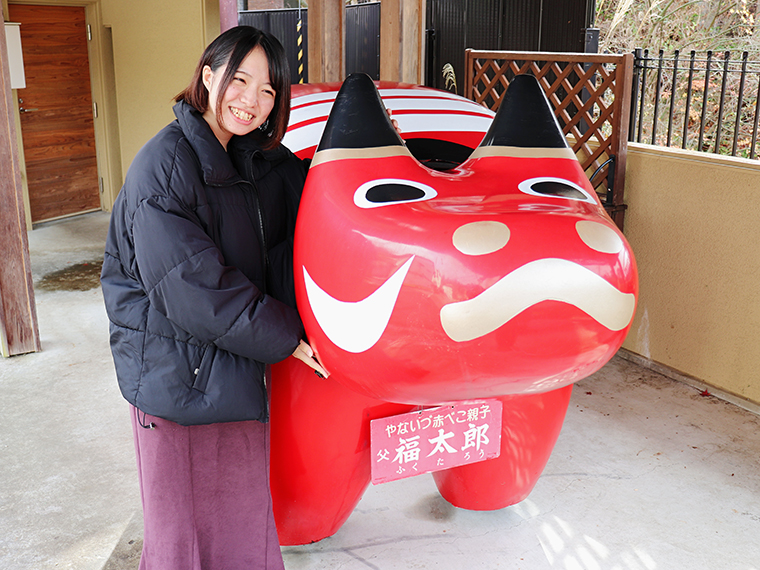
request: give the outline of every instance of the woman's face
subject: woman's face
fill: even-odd
[[[276,94],[270,83],[268,60],[262,47],[257,46],[246,57],[236,71],[234,77],[223,95],[219,93],[218,88],[225,70],[221,67],[215,72],[207,65],[203,70],[203,82],[209,92],[209,103],[207,111],[202,114],[225,149],[232,135],[245,135],[262,125],[267,119],[274,106]],[[218,98],[221,97],[221,116],[217,116]]]

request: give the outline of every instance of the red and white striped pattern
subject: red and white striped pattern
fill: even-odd
[[[459,143],[473,148],[477,146],[491,125],[494,113],[485,107],[452,93],[412,85],[381,82],[379,86],[380,95],[386,107],[391,110],[392,116],[397,122],[404,138],[430,138]],[[321,138],[323,130],[339,88],[339,83],[293,85],[290,124],[283,143],[301,158],[312,157]]]

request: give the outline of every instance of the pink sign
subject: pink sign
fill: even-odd
[[[498,457],[500,453],[502,403],[498,400],[481,400],[464,402],[372,420],[371,424],[372,483],[376,484],[445,469]]]

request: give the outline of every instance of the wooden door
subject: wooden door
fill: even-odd
[[[20,100],[21,122],[32,222],[38,222],[101,208],[95,147],[93,110],[89,69],[85,7],[49,6],[10,4],[9,11],[11,21],[20,22],[22,46],[27,88],[16,91]]]

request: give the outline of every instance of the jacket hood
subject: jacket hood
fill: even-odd
[[[185,136],[195,152],[199,159],[205,183],[212,186],[225,185],[241,179],[229,156],[200,112],[192,106],[184,101],[180,101],[173,108],[174,113]]]
[[[241,160],[250,162],[253,170],[253,175],[256,180],[263,178],[268,172],[291,157],[291,153],[282,144],[278,144],[275,148],[268,150],[262,149],[258,139],[258,133],[256,131],[246,136],[233,136],[228,145],[228,151],[233,160],[233,164],[240,166],[238,161]]]
[[[183,132],[199,158],[205,182],[213,186],[224,185],[241,179],[235,164],[238,158],[249,160],[256,158],[265,160],[253,160],[254,174],[257,179],[262,177],[273,168],[290,157],[290,152],[281,144],[270,150],[263,150],[257,140],[255,132],[243,137],[233,136],[228,145],[228,151],[225,150],[200,112],[188,103],[180,101],[172,108]]]

